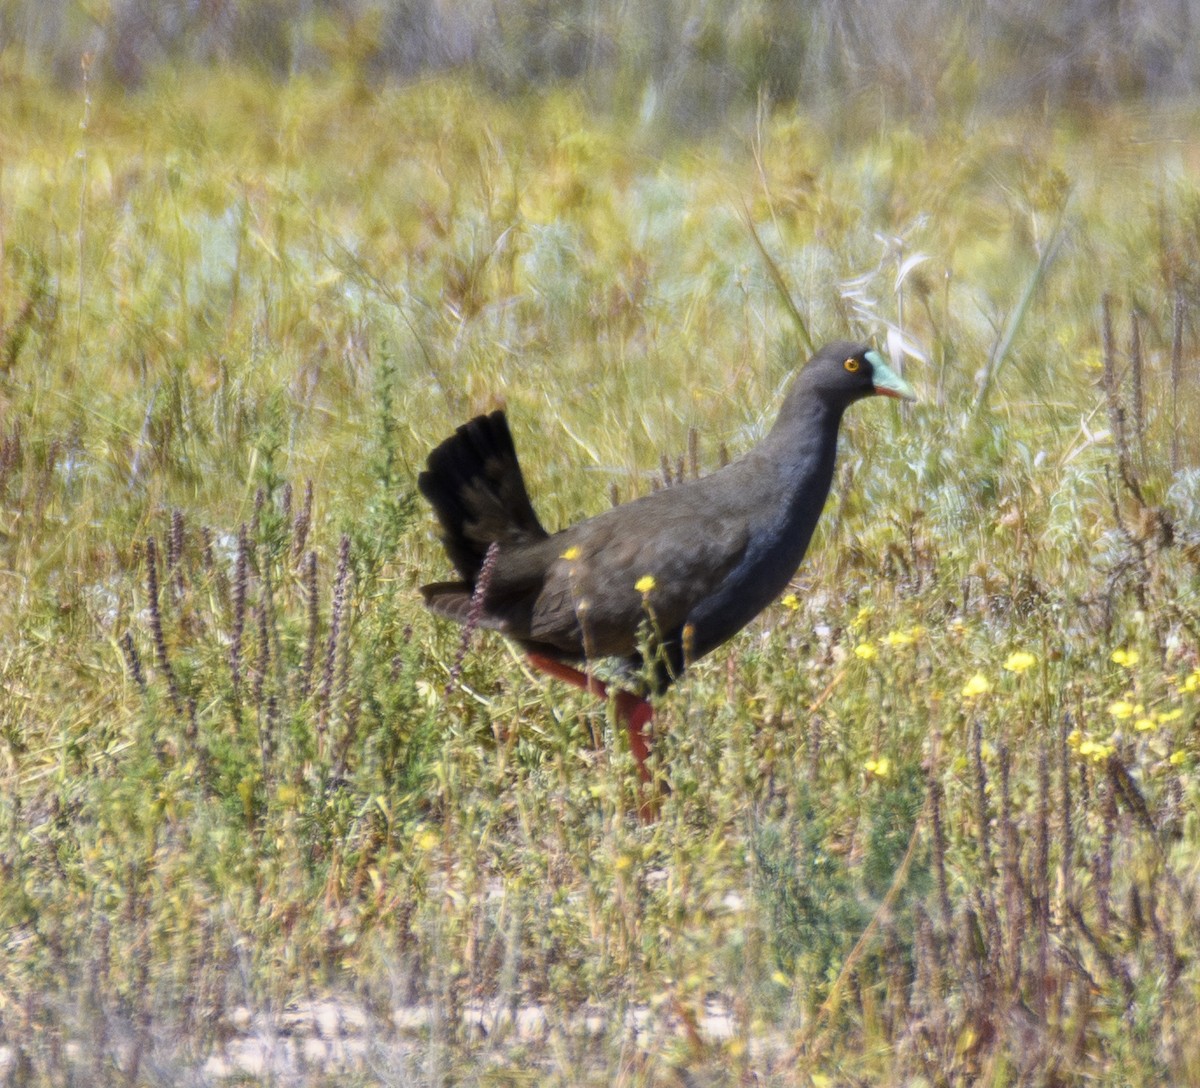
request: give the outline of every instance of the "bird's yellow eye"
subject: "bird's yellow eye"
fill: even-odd
[[[851,357],[845,360],[844,365],[844,369],[849,372],[853,373],[858,371],[860,367],[860,363],[858,359]]]

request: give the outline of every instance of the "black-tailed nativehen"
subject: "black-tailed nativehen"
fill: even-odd
[[[647,695],[661,693],[686,667],[736,634],[785,589],[805,554],[831,487],[840,421],[849,405],[874,393],[915,400],[913,389],[868,346],[838,341],[822,348],[794,377],[772,430],[745,455],[710,475],[648,494],[552,534],[543,527],[531,503],[503,410],[472,419],[432,451],[417,484],[440,520],[442,540],[459,579],[423,586],[424,603],[439,616],[496,630],[517,642],[541,670],[605,698],[606,686],[577,667],[602,658],[623,658],[631,678],[651,673],[638,694],[622,689],[616,693],[616,712],[627,725],[631,750],[644,780],[648,750],[643,731],[653,714]],[[643,653],[649,647],[653,669],[644,669]]]

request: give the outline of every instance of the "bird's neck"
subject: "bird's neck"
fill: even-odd
[[[785,579],[791,576],[803,555],[832,485],[839,427],[843,410],[831,407],[822,401],[810,399],[786,405],[775,426],[759,448],[764,456],[761,466],[765,484],[771,496],[764,507],[775,510],[775,524],[781,540],[788,540],[789,547],[777,556],[783,567],[787,567]]]
[[[776,422],[763,444],[768,455],[786,476],[831,475],[837,444],[837,438],[844,407],[831,405],[819,398],[789,398],[783,406]]]

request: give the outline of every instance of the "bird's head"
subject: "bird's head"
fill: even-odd
[[[804,367],[797,381],[797,386],[817,395],[837,407],[844,407],[864,397],[877,394],[908,400],[916,400],[916,395],[912,387],[887,364],[880,353],[867,345],[848,342],[834,342],[821,348]]]

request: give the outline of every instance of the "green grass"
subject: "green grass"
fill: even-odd
[[[180,1082],[238,1035],[240,1020],[328,994],[368,1010],[373,1060],[350,1083],[595,1084],[1184,1084],[1200,1077],[1195,881],[1200,707],[1200,438],[1195,425],[1200,199],[1195,112],[1121,113],[1077,127],[1021,120],[838,136],[784,113],[700,142],[665,143],[632,121],[597,120],[567,91],[503,103],[460,81],[368,94],[360,84],[183,71],[130,96],[94,88],[89,102],[10,79],[0,154],[0,1040],[12,1084]],[[633,763],[605,707],[530,674],[498,638],[479,636],[460,661],[459,635],[423,614],[415,588],[448,570],[412,481],[428,449],[471,414],[505,403],[540,513],[555,527],[643,491],[696,440],[705,471],[759,435],[804,351],[777,284],[784,283],[814,340],[901,332],[925,354],[906,363],[921,404],[864,403],[848,418],[835,493],[790,599],[694,669],[659,708],[658,766],[674,788],[654,826],[637,822]],[[536,1006],[545,1030],[504,1030],[501,1016]],[[309,1084],[349,1082],[313,1067]]]

